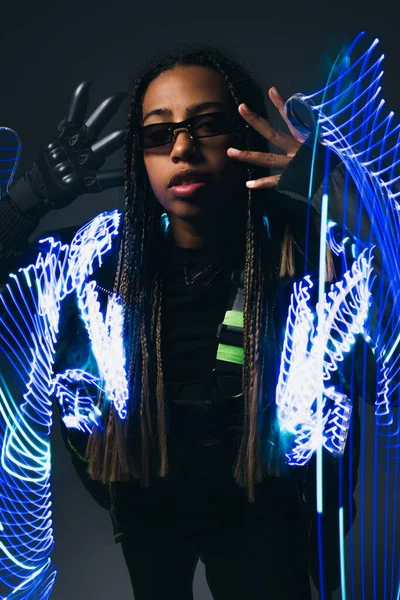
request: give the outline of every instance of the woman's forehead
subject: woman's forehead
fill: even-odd
[[[223,75],[212,68],[200,66],[179,66],[158,75],[149,85],[143,97],[142,106],[143,115],[155,109],[163,108],[165,109],[182,110],[187,106],[197,102],[199,103],[213,100],[228,103],[232,103],[232,98],[227,87]]]

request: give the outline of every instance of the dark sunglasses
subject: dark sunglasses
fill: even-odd
[[[139,141],[143,148],[151,148],[169,144],[175,137],[176,130],[181,129],[186,129],[192,138],[196,139],[216,136],[231,133],[236,133],[244,126],[244,122],[240,115],[223,112],[215,112],[198,115],[178,123],[170,122],[165,122],[148,125],[141,128],[139,135]]]

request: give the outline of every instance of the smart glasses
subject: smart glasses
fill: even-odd
[[[236,133],[242,126],[244,122],[239,115],[225,112],[214,112],[194,116],[188,119],[178,123],[170,122],[165,122],[148,125],[141,128],[139,136],[139,140],[143,148],[152,148],[166,145],[174,141],[177,131],[184,129],[188,131],[191,138],[194,139],[210,137],[231,133]]]

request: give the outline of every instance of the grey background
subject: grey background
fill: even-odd
[[[362,30],[379,39],[385,55],[384,97],[391,108],[400,114],[400,86],[398,76],[398,21],[394,2],[300,2],[257,3],[253,0],[233,3],[129,2],[114,0],[105,4],[73,1],[68,3],[52,1],[2,7],[0,48],[2,63],[0,106],[0,124],[16,129],[22,139],[23,151],[17,177],[32,164],[40,146],[52,136],[67,107],[71,92],[78,83],[86,79],[93,79],[90,110],[115,91],[127,90],[130,77],[142,60],[152,52],[186,40],[221,42],[252,66],[266,90],[273,84],[286,96],[296,92],[312,92],[321,87],[329,71],[329,67],[344,43],[350,41]],[[120,546],[114,544],[109,514],[95,504],[78,480],[63,445],[57,423],[52,434],[53,478],[52,482],[55,547],[52,560],[60,566],[51,598],[55,600],[83,599],[132,598],[132,593]],[[355,584],[347,593],[347,598],[397,600],[389,575],[383,567],[392,568],[391,545],[384,548],[385,515],[389,515],[388,531],[398,530],[398,524],[392,522],[394,507],[385,504],[397,476],[392,467],[388,478],[383,451],[379,463],[374,462],[375,437],[373,407],[362,407],[362,416],[365,420],[360,477],[364,485],[363,494],[357,489],[358,517],[346,542],[347,558],[353,552]],[[37,232],[85,222],[103,210],[123,207],[122,190],[112,190],[99,195],[82,197],[62,211],[52,213],[43,219]],[[373,498],[374,475],[378,491],[377,528],[377,575],[375,592],[372,572]],[[211,596],[205,582],[203,564],[199,563],[194,580],[195,600],[209,600]],[[108,130],[125,126],[127,104],[124,103]],[[107,162],[107,168],[122,166],[122,153],[117,153]],[[395,566],[398,574],[399,546],[397,537]],[[271,119],[280,124],[271,108]],[[341,597],[337,591],[335,600]]]

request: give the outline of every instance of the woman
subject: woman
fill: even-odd
[[[105,303],[112,288],[122,299],[124,307],[124,345],[127,357],[129,396],[126,418],[122,421],[103,393],[98,398],[103,420],[87,439],[63,427],[64,438],[84,482],[100,503],[111,511],[117,542],[121,542],[136,600],[192,599],[192,580],[199,557],[204,561],[207,581],[214,599],[310,598],[308,568],[319,586],[315,546],[316,534],[310,516],[315,508],[306,481],[312,486],[312,470],[285,465],[285,446],[277,428],[274,400],[282,340],[292,283],[306,273],[318,273],[318,213],[306,210],[312,146],[291,128],[292,136],[276,130],[268,123],[262,90],[244,66],[214,47],[179,47],[156,58],[137,76],[132,92],[125,145],[125,210],[122,228],[105,264],[94,274]],[[118,174],[99,175],[98,168],[121,141],[121,131],[111,135],[103,144],[92,145],[106,120],[119,105],[123,96],[114,96],[103,105],[103,116],[93,116],[83,124],[88,95],[88,84],[78,87],[65,120],[59,125],[58,136],[42,152],[32,171],[11,187],[1,206],[3,274],[11,270],[30,231],[50,208],[62,208],[80,194],[118,184]],[[90,355],[90,346],[71,325],[78,322],[76,306],[72,300],[63,313],[54,373],[84,349]],[[232,283],[236,292],[243,276],[243,340],[221,344],[224,316],[232,303]],[[326,545],[326,571],[330,590],[338,586],[336,540],[329,536]],[[322,147],[313,182],[312,204],[318,207],[325,164]],[[243,346],[242,360],[229,358],[220,351],[227,346]],[[283,98],[272,87],[268,96],[285,119]],[[333,280],[333,261],[328,249],[327,280]],[[358,460],[357,447],[351,447],[354,474]],[[60,233],[62,239],[70,240],[76,229]],[[327,461],[336,475],[337,460]],[[342,168],[337,162],[330,167],[335,174]],[[354,489],[356,477],[343,483]],[[269,143],[284,153],[271,153]],[[330,494],[333,510],[337,496]]]

